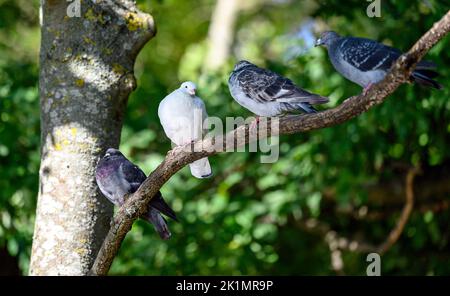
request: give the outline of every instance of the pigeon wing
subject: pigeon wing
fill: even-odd
[[[139,187],[146,178],[146,176],[144,172],[137,166],[130,162],[130,161],[127,160],[121,164],[120,168],[120,172],[121,176],[124,180],[130,184],[130,192],[128,193],[134,193]]]
[[[150,202],[150,205],[165,215],[176,221],[178,221],[177,217],[175,213],[171,207],[167,204],[163,198],[161,193],[158,190],[158,193],[154,196]]]
[[[127,160],[126,162],[122,163],[121,167],[120,167],[122,175],[125,179],[130,185],[130,193],[134,193],[145,180],[146,176],[144,172],[137,166]],[[170,207],[164,200],[159,190],[155,197],[151,200],[149,205],[169,217],[176,221],[178,221],[175,213]]]
[[[392,65],[399,57],[402,53],[397,49],[385,45],[372,40],[363,38],[350,37],[344,39],[339,46],[341,57],[349,64],[364,72],[378,70],[388,71]]]
[[[281,76],[276,73],[264,69],[253,67],[250,69],[243,70],[238,77],[240,87],[247,96],[256,101],[262,103],[272,102],[276,101],[282,103],[302,103],[319,104],[328,102],[327,98],[316,95],[299,88],[290,80]]]

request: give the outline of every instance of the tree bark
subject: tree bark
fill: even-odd
[[[416,177],[414,182],[415,200],[421,203],[427,203],[434,202],[445,199],[450,195],[450,163],[446,162],[438,166],[422,168],[424,173]],[[403,176],[404,172],[397,171],[396,178],[382,179],[375,183],[369,183],[361,187],[367,194],[367,204],[371,206],[381,206],[393,209],[404,203],[404,199],[406,192],[406,188],[404,184]],[[337,199],[337,195],[336,188],[332,186],[323,189],[323,199],[331,203],[335,203]],[[385,170],[392,170],[392,167],[389,167]]]
[[[145,43],[156,33],[152,17],[139,11],[133,1],[127,0],[103,1],[91,1],[41,0],[40,98],[41,108],[41,151],[40,184],[29,274],[34,275],[85,275],[91,267],[109,227],[113,211],[112,205],[100,194],[95,183],[94,171],[99,157],[109,147],[119,147],[123,116],[129,95],[136,85],[133,69],[136,56]],[[76,7],[79,3],[80,14],[76,16]]]

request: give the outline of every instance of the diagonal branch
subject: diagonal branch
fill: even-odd
[[[147,205],[151,199],[166,182],[177,172],[188,164],[201,158],[214,155],[224,151],[224,147],[233,149],[236,143],[248,143],[257,139],[256,131],[250,130],[248,125],[243,125],[225,135],[213,138],[207,138],[192,145],[181,146],[169,151],[165,159],[148,177],[138,190],[126,202],[120,209],[91,269],[90,274],[95,275],[106,275],[114,258],[117,254],[121,244],[127,233],[131,228],[133,223],[146,209]],[[380,104],[402,84],[408,81],[411,73],[416,65],[430,49],[444,37],[450,30],[450,11],[422,36],[410,50],[396,61],[391,70],[384,80],[377,84],[365,95],[359,95],[348,99],[335,108],[315,114],[304,116],[288,116],[280,119],[279,129],[275,131],[268,131],[273,135],[299,133],[328,127],[339,124],[354,118],[374,106]]]

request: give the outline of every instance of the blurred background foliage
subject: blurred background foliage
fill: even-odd
[[[415,179],[415,208],[399,240],[382,258],[382,274],[417,275],[441,275],[450,273],[449,229],[450,177],[450,100],[450,53],[448,36],[426,55],[438,64],[443,91],[437,91],[404,84],[383,104],[342,125],[313,132],[280,137],[280,159],[274,164],[260,164],[260,153],[225,153],[209,159],[216,176],[207,180],[194,180],[186,168],[174,176],[162,189],[163,194],[179,215],[180,223],[169,222],[174,236],[168,241],[161,241],[150,225],[138,220],[127,237],[112,267],[111,274],[142,275],[240,274],[319,275],[346,274],[365,274],[367,253],[348,250],[336,251],[348,238],[376,245],[382,243],[395,225],[404,203],[405,175],[410,167],[421,166],[423,173]],[[120,149],[148,173],[162,161],[170,145],[159,123],[156,110],[161,99],[185,80],[195,81],[210,114],[218,117],[251,115],[230,98],[227,83],[228,75],[237,59],[247,59],[285,75],[306,89],[330,97],[330,102],[322,108],[330,108],[361,91],[360,87],[346,80],[334,71],[323,48],[313,48],[312,44],[319,31],[332,29],[344,35],[368,37],[406,50],[450,8],[448,1],[429,0],[415,1],[381,0],[381,18],[369,18],[366,14],[367,1],[323,1],[261,0],[237,1],[230,21],[219,12],[213,17],[213,12],[220,1],[206,0],[139,0],[139,6],[154,16],[159,32],[140,53],[135,69],[139,88],[130,96]],[[0,0],[0,274],[27,273],[31,246],[38,181],[40,132],[39,127],[38,68],[39,41],[38,0]],[[231,44],[225,44],[227,55],[214,67],[208,66],[208,57],[214,57],[216,43],[211,44],[209,36],[216,36],[212,24],[223,21],[227,26]],[[336,242],[329,237],[341,237]]]

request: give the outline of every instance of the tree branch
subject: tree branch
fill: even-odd
[[[249,125],[243,125],[225,135],[198,141],[191,145],[181,146],[169,151],[165,159],[148,177],[140,187],[125,203],[119,210],[108,234],[98,254],[95,262],[91,269],[90,274],[95,275],[106,275],[118,251],[123,240],[137,218],[145,212],[147,205],[151,199],[158,191],[175,173],[188,164],[203,157],[211,156],[224,151],[224,147],[231,149],[235,147],[235,143],[248,143],[258,139],[255,129],[249,130]],[[316,114],[287,116],[280,119],[279,131],[269,131],[268,134],[275,135],[299,133],[319,129],[336,125],[352,119],[376,105],[380,104],[403,83],[407,82],[415,66],[429,50],[450,31],[450,11],[441,20],[434,24],[432,28],[422,36],[410,50],[396,61],[391,70],[384,80],[372,87],[366,95],[359,95],[348,99],[336,107]]]
[[[414,203],[414,178],[422,171],[416,167],[410,169],[407,174],[405,183],[406,191],[406,201],[404,207],[395,227],[393,228],[384,242],[376,246],[369,243],[361,239],[350,238],[341,235],[330,227],[328,223],[313,218],[301,220],[295,220],[293,225],[303,231],[323,237],[329,248],[330,252],[330,258],[331,266],[338,275],[343,275],[344,271],[343,270],[344,266],[342,258],[342,251],[347,251],[361,253],[367,253],[376,252],[383,256],[398,240],[412,212]]]
[[[77,1],[55,0],[40,1],[41,34],[39,66],[40,140],[40,162],[38,199],[29,268],[29,275],[84,275],[88,273],[109,230],[110,219],[113,215],[113,206],[97,189],[94,172],[101,152],[110,147],[118,147],[129,94],[135,89],[134,64],[139,51],[154,35],[156,29],[152,16],[139,10],[133,0],[96,1],[92,0]]]
[[[393,246],[400,236],[410,216],[413,209],[414,201],[414,192],[413,187],[414,183],[414,179],[419,172],[420,174],[420,168],[413,168],[408,171],[406,178],[405,186],[406,190],[406,199],[404,207],[395,227],[391,231],[385,242],[380,245],[377,249],[377,252],[381,255],[385,253]]]

